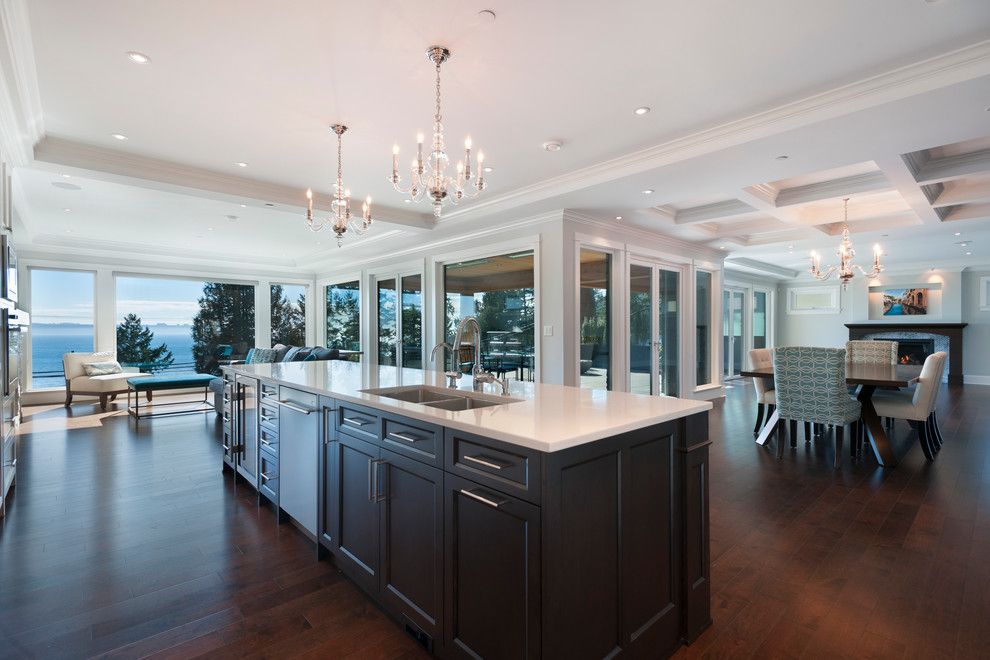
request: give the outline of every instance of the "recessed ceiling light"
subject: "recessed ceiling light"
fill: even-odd
[[[64,208],[63,211],[66,212],[71,212],[71,208]]]
[[[789,245],[788,244],[788,249],[792,249],[791,250],[794,248],[793,244]]]
[[[721,245],[717,247],[721,250],[725,250],[727,246]]]
[[[411,203],[412,200],[410,199],[404,199],[403,201],[408,204]]]
[[[247,208],[247,205],[245,204],[240,204],[240,207],[243,208]]]
[[[238,216],[234,215],[225,215],[226,219],[230,222],[235,222],[238,220]]]
[[[542,146],[543,150],[550,152],[557,152],[561,150],[563,145],[561,141],[557,140],[551,140],[543,143]]]
[[[239,167],[244,168],[245,168],[249,165],[245,162],[235,162],[234,164]]]
[[[645,189],[641,191],[643,193],[641,194],[648,195],[652,194],[656,191],[653,189]]]
[[[120,141],[124,141],[128,139],[128,137],[122,134],[116,133],[111,135],[113,138]]]
[[[968,242],[964,241],[956,243],[962,247],[966,247],[968,246]]]
[[[967,251],[965,254],[968,256],[972,255],[972,252],[971,251]]]
[[[71,175],[67,174],[62,174],[61,176],[64,178],[71,178]]]
[[[493,172],[493,167],[491,166],[486,166],[482,169],[485,173],[489,173]]]
[[[617,216],[615,216],[615,220],[620,221],[618,220],[622,220],[623,216],[619,215]]]
[[[208,231],[214,231],[214,228],[212,227],[208,227]]]
[[[650,112],[651,108],[647,106],[642,106],[637,108],[633,111],[636,116],[642,116]]]
[[[72,233],[72,230],[71,229],[67,229],[66,228],[65,233]]]
[[[136,63],[142,64],[151,62],[151,58],[145,54],[137,51],[127,51],[126,55],[127,55],[130,60]]]
[[[782,155],[776,155],[775,160],[781,161],[786,160],[790,157],[789,156],[785,154],[780,154]]]
[[[961,232],[955,232],[954,235],[956,236],[960,236],[961,234]]]

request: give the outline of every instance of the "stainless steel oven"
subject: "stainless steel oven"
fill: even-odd
[[[16,303],[18,295],[18,279],[16,254],[9,234],[3,234],[0,238],[0,264],[2,271],[0,275],[2,282],[2,297],[11,302]]]
[[[3,396],[10,396],[18,392],[19,381],[24,340],[23,335],[29,327],[29,315],[25,312],[12,307],[5,307],[0,310],[0,337],[3,343],[2,360],[3,365],[2,376]]]

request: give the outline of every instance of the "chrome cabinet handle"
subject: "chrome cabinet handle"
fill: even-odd
[[[381,488],[381,482],[385,480],[380,478],[380,473],[378,468],[381,466],[387,465],[387,461],[378,458],[375,462],[374,474],[375,472],[374,502],[378,503],[384,501],[386,498],[385,488]]]
[[[278,404],[285,407],[300,413],[308,415],[315,411],[294,404],[286,400],[278,400]]]
[[[368,458],[368,498],[369,502],[375,502],[374,483],[373,468],[375,461],[375,459]]]
[[[473,462],[477,464],[497,470],[501,470],[504,466],[495,463],[485,459],[480,456],[476,456],[464,455],[462,460]]]
[[[345,416],[342,421],[360,427],[371,423],[366,420],[360,418],[348,417]]]
[[[275,420],[275,418],[270,416],[262,415],[261,414],[260,419],[260,420],[264,422],[271,422]]]
[[[460,489],[459,492],[464,495],[493,508],[498,508],[506,501],[501,501],[501,502],[493,500],[466,489]]]
[[[389,432],[387,437],[393,438],[407,442],[412,444],[418,442],[421,438],[399,432]]]
[[[267,440],[266,440],[264,436],[262,436],[260,441],[263,446],[270,447],[272,446],[272,443]]]
[[[274,478],[267,475],[263,472],[261,472],[260,475],[262,481],[268,481],[272,479]]]

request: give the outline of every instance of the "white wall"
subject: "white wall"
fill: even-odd
[[[962,300],[962,321],[970,324],[963,330],[964,346],[964,383],[990,385],[990,310],[980,310],[980,278],[990,277],[990,270],[972,272],[967,271],[962,274],[961,296]]]

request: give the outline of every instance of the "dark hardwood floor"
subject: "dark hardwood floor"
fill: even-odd
[[[18,486],[0,530],[0,657],[193,657],[198,655],[336,658],[419,658],[426,654],[329,563],[316,561],[314,546],[290,525],[277,525],[271,509],[257,506],[254,493],[220,474],[220,447],[213,415],[147,420],[138,433],[123,413],[97,415],[94,407],[79,403],[68,418],[61,407],[28,408],[22,431]],[[854,461],[845,455],[842,469],[834,472],[829,441],[787,449],[782,460],[753,443],[754,404],[751,385],[737,382],[713,414],[711,489],[713,626],[677,657],[990,657],[990,386],[942,389],[940,412],[945,445],[935,465],[926,464],[913,431],[898,423],[894,444],[904,456],[898,468],[881,470],[871,458]]]

